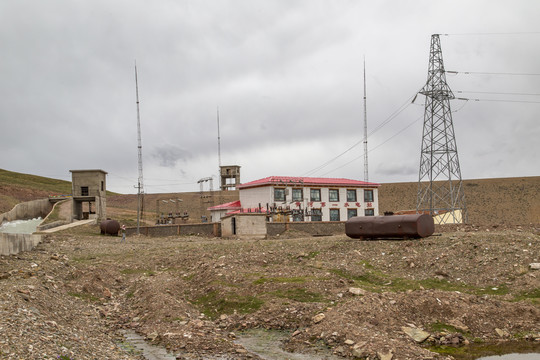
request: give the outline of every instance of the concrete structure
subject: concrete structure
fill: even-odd
[[[0,254],[5,256],[17,254],[23,251],[30,251],[42,241],[42,235],[26,234],[18,234],[0,233]]]
[[[227,213],[232,212],[237,210],[241,210],[241,204],[239,200],[235,201],[210,207],[208,209],[211,213],[211,222],[220,222],[221,220]]]
[[[221,218],[221,233],[222,237],[236,237],[240,238],[247,237],[251,239],[261,238],[265,238],[267,234],[266,221],[266,214],[262,213],[244,213],[236,212]]]
[[[240,166],[236,165],[228,165],[226,166],[220,166],[220,189],[225,191],[230,190],[235,190],[240,183]]]
[[[16,220],[27,220],[40,217],[45,218],[53,208],[53,204],[47,199],[38,199],[40,200],[35,200],[21,203],[17,204],[13,209],[7,212],[0,215],[0,224],[5,221],[8,222]]]
[[[69,170],[72,174],[72,220],[95,219],[99,220],[106,219],[106,178],[107,172],[100,170]]]
[[[380,184],[340,178],[320,178],[273,176],[238,185],[241,208],[261,208],[275,214],[283,214],[281,221],[345,221],[354,216],[371,216],[379,214],[378,197],[378,189]]]

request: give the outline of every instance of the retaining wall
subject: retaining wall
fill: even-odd
[[[49,214],[53,207],[48,198],[46,198],[17,204],[13,209],[0,215],[0,223],[18,220],[27,220],[40,217],[44,218]],[[32,250],[36,245],[40,243],[42,238],[41,235],[25,234],[18,234],[0,233],[0,255],[9,255],[18,254],[19,252]]]
[[[191,235],[221,236],[221,228],[219,223],[203,223],[201,224],[175,224],[169,225],[147,226],[143,226],[139,228],[141,235],[156,237]],[[131,236],[135,235],[137,230],[136,228],[126,228],[126,235]]]
[[[0,233],[0,255],[8,256],[9,255],[17,254],[23,251],[30,251],[42,241],[42,235],[24,234],[16,234]]]
[[[266,224],[267,230],[267,236],[275,236],[280,235],[289,230],[303,232],[315,236],[336,235],[341,234],[345,234],[345,222],[289,222],[285,223],[275,222],[269,222]]]
[[[52,205],[48,198],[46,199],[42,199],[25,202],[17,204],[13,209],[7,212],[0,215],[0,224],[5,221],[7,222],[17,220],[26,220],[35,218],[40,217],[45,218],[53,208],[53,203]]]

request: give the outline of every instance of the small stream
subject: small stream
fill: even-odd
[[[532,353],[534,354],[510,354],[498,356],[491,356],[479,358],[478,360],[536,360],[540,359],[540,354],[536,353],[537,354]]]
[[[36,230],[38,225],[42,222],[42,218],[38,217],[30,220],[17,220],[9,222],[5,222],[0,225],[0,233],[23,234],[33,234]]]
[[[238,334],[235,343],[242,345],[248,351],[266,360],[339,360],[343,358],[334,356],[329,349],[318,349],[318,352],[309,354],[295,353],[291,353],[282,349],[282,344],[289,336],[287,332],[258,329],[254,329]],[[124,330],[123,333],[126,340],[120,345],[124,350],[143,355],[146,360],[175,360],[177,355],[182,355],[181,351],[176,355],[170,353],[163,347],[153,345],[146,341],[144,337],[131,330]],[[479,357],[470,354],[466,359],[489,360],[536,360],[540,359],[540,354],[536,352],[534,353],[522,354],[514,353],[503,355]],[[205,358],[208,360],[224,360],[230,358],[217,355],[219,356]],[[499,344],[503,349],[508,345]],[[532,351],[537,351],[534,345]]]

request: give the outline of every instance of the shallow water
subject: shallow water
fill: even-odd
[[[127,350],[128,345],[135,348],[136,352],[141,353],[145,359],[150,360],[175,360],[176,356],[167,352],[166,348],[155,346],[150,344],[141,336],[135,332],[130,330],[124,331],[124,336],[126,339],[127,346],[125,343],[122,347]]]
[[[17,220],[10,222],[5,222],[0,225],[0,232],[4,233],[21,234],[31,234],[35,232],[38,226],[41,222],[43,218],[39,217],[34,219],[28,220]]]
[[[311,354],[291,353],[286,351],[281,348],[283,341],[288,338],[288,334],[285,332],[268,330],[256,329],[239,334],[237,339],[235,342],[242,345],[249,351],[257,355],[266,360],[336,360],[343,359],[333,355],[329,350],[325,349],[316,354]]]
[[[534,353],[536,354],[510,354],[498,356],[491,356],[479,358],[478,360],[536,360],[540,359],[540,354],[538,353]]]

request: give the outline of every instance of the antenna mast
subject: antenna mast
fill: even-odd
[[[138,86],[137,67],[135,61],[135,71],[136,93],[137,119],[138,145],[138,182],[137,187],[138,191],[137,196],[138,201],[137,214],[137,235],[141,234],[140,233],[140,222],[144,208],[144,191],[143,178],[142,155],[142,147],[141,134],[140,121],[139,98]]]
[[[220,140],[220,131],[219,112],[219,107],[217,107],[217,127],[218,139],[217,137],[218,143],[218,163],[220,171],[221,171],[221,159]]]
[[[364,95],[363,99],[364,105],[364,142],[363,140],[364,146],[364,181],[367,182],[369,181],[368,176],[368,157],[367,136],[367,112],[366,91],[366,81],[365,60],[365,56],[364,58]]]
[[[439,215],[437,224],[454,223],[467,223],[467,213],[454,130],[450,105],[450,100],[455,98],[453,93],[447,83],[445,73],[439,35],[433,33],[431,40],[428,76],[426,84],[419,93],[426,96],[422,141],[417,200],[417,212],[427,212],[433,216]]]

